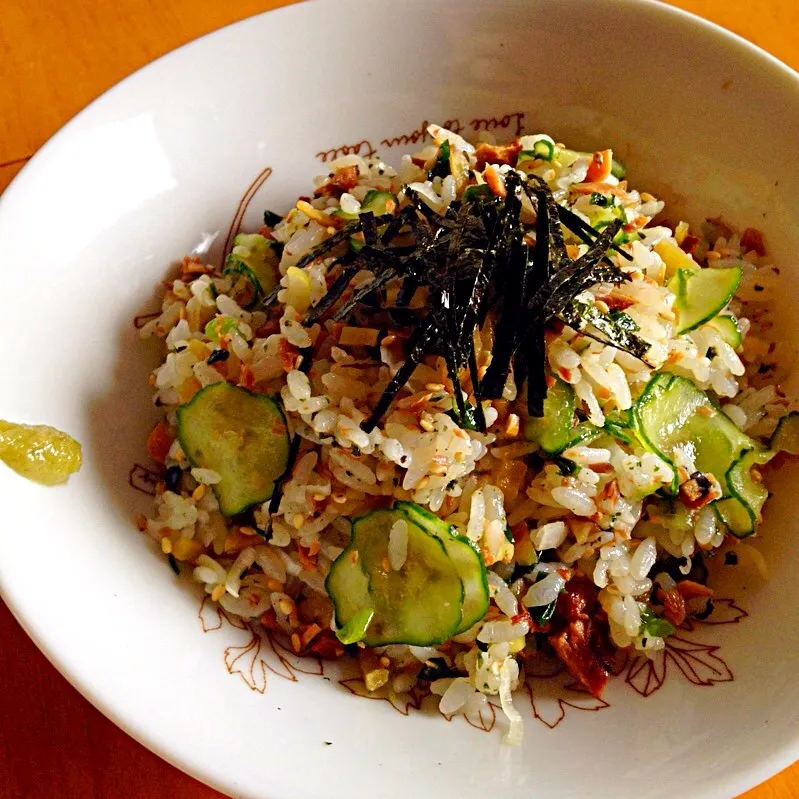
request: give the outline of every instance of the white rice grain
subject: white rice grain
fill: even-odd
[[[395,571],[399,571],[405,563],[407,557],[408,543],[408,524],[403,520],[397,520],[392,526],[389,534],[388,549],[388,556],[391,569]]]

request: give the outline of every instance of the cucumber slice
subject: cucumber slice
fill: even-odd
[[[370,609],[375,612],[362,639],[367,646],[380,646],[396,643],[425,646],[442,643],[454,635],[461,623],[464,588],[458,573],[441,540],[425,531],[402,512],[395,510],[379,510],[354,520],[351,543],[332,564],[326,582],[326,588],[334,606],[337,626],[343,629],[356,614]],[[406,522],[408,531],[407,554],[404,564],[399,570],[392,570],[388,563],[388,545],[391,528],[398,519]]]
[[[619,161],[615,159],[612,159],[611,174],[620,181],[625,179],[627,173],[624,165]]]
[[[793,411],[780,420],[770,442],[770,449],[774,451],[781,451],[793,455],[799,454],[799,412]]]
[[[371,189],[365,196],[361,204],[361,213],[366,212],[371,212],[376,216],[380,216],[393,213],[396,210],[398,202],[396,196],[388,192]]]
[[[365,617],[369,617],[369,621],[358,640],[364,640],[374,617],[374,604],[369,593],[369,579],[362,566],[358,551],[353,548],[354,536],[350,546],[341,553],[331,565],[325,583],[325,588],[334,606],[339,639],[348,637],[348,633]]]
[[[556,454],[582,440],[585,431],[579,431],[573,426],[576,401],[574,391],[568,383],[556,377],[554,383],[548,389],[543,405],[544,412],[543,417],[529,417],[525,426],[525,436],[528,441],[535,442],[547,453]]]
[[[629,445],[633,443],[634,435],[631,429],[630,411],[618,412],[617,410],[606,415],[603,429],[607,433],[623,443]]]
[[[241,274],[249,280],[256,296],[264,296],[273,290],[277,284],[278,277],[277,260],[269,241],[263,236],[259,234],[239,234],[234,238],[232,251],[226,258],[223,274]]]
[[[652,378],[633,408],[632,417],[634,431],[644,447],[658,455],[675,468],[675,476],[671,491],[676,493],[679,483],[675,462],[678,448],[686,448],[691,455],[699,471],[712,474],[719,482],[726,498],[730,496],[726,478],[727,472],[744,450],[756,448],[757,444],[747,436],[694,385],[689,379],[668,373],[659,373]]]
[[[453,527],[415,503],[401,501],[396,503],[395,509],[404,512],[412,522],[440,540],[457,571],[463,584],[464,593],[461,622],[456,632],[457,634],[469,629],[486,615],[489,604],[489,595],[485,565],[479,552],[469,539],[455,534]]]
[[[221,476],[220,482],[212,486],[223,514],[232,516],[270,498],[277,482],[284,475],[288,462],[290,441],[286,421],[280,407],[273,399],[227,383],[215,383],[199,391],[190,402],[177,408],[178,437],[182,448],[192,466],[213,470]]]
[[[721,336],[723,340],[735,350],[738,350],[742,344],[742,335],[736,317],[731,314],[721,314],[710,320],[707,324],[717,330]]]
[[[762,483],[753,479],[752,468],[767,463],[775,454],[769,450],[751,449],[743,452],[741,456],[729,469],[726,476],[726,481],[732,496],[716,503],[716,513],[732,534],[739,538],[746,537],[754,533],[761,518],[762,508],[768,496],[768,492]]]
[[[694,329],[717,316],[731,300],[740,283],[742,272],[741,266],[722,269],[710,268],[695,270],[679,269],[669,283],[668,288],[675,293],[677,298],[674,305],[678,313],[678,322],[677,333],[681,334]]]

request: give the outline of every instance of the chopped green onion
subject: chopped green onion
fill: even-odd
[[[450,145],[448,141],[444,141],[440,146],[436,161],[429,173],[430,181],[436,177],[444,178],[451,174],[450,163]]]
[[[553,143],[545,139],[540,139],[533,144],[533,152],[535,157],[550,161],[554,158],[555,148]]]
[[[657,616],[647,608],[641,612],[641,627],[639,631],[639,635],[646,635],[650,637],[666,637],[675,633],[677,628],[665,619]]]
[[[354,644],[362,640],[365,636],[368,628],[375,614],[374,609],[366,608],[356,612],[342,628],[335,632],[338,639],[342,644],[347,645]]]
[[[614,195],[604,195],[598,192],[592,192],[590,195],[590,200],[591,204],[601,207],[611,207],[615,205],[615,199]]]
[[[205,328],[204,333],[215,345],[219,344],[220,337],[234,331],[240,333],[235,321],[232,317],[226,316],[219,316],[209,321]]]

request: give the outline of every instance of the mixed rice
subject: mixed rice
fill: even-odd
[[[768,261],[757,230],[738,233],[711,219],[700,230],[662,225],[664,202],[629,187],[610,151],[581,154],[540,133],[501,146],[485,140],[472,145],[450,131],[430,126],[431,143],[393,167],[377,157],[344,156],[283,218],[267,212],[262,229],[239,237],[225,265],[206,264],[198,255],[184,258],[177,278],[168,282],[160,315],[141,328],[142,336],[162,339],[166,357],[150,378],[164,418],[149,435],[148,452],[164,469],[153,513],[138,523],[174,562],[190,564],[194,578],[227,611],[285,636],[296,652],[327,658],[357,656],[369,691],[388,686],[396,695],[419,689],[439,695],[442,713],[471,712],[497,694],[509,721],[508,742],[521,740],[521,721],[511,696],[534,658],[557,655],[589,692],[601,692],[618,649],[652,653],[692,614],[706,613],[711,592],[702,561],[735,542],[718,503],[730,500],[724,475],[699,468],[701,437],[687,432],[685,445],[665,451],[640,433],[647,390],[680,388],[672,428],[694,424],[679,417],[680,402],[693,397],[693,417],[722,418],[724,442],[743,440],[734,453],[766,452],[744,477],[758,486],[768,444],[790,406],[779,386],[779,351],[769,337],[768,307],[780,274]],[[545,346],[541,366],[548,399],[559,390],[570,413],[561,432],[590,431],[554,444],[541,432],[553,405],[530,413],[533,368],[526,386],[511,369],[497,397],[475,397],[475,375],[463,369],[456,386],[445,356],[426,350],[381,417],[374,411],[408,356],[409,317],[433,310],[427,285],[418,280],[404,296],[403,315],[392,315],[404,282],[394,275],[343,319],[312,312],[337,284],[345,302],[375,279],[375,271],[356,257],[366,240],[356,221],[379,196],[378,219],[412,208],[419,218],[457,219],[470,188],[502,201],[520,178],[532,190],[519,190],[519,218],[531,251],[542,234],[537,222],[544,192],[597,233],[613,224],[615,247],[602,254],[620,279],[591,283],[572,298],[645,341],[647,354],[633,353],[595,326],[549,318],[539,331]],[[366,646],[371,616],[335,608],[326,581],[335,562],[348,558],[375,583],[374,566],[354,542],[352,520],[383,511],[386,551],[378,570],[389,583],[412,565],[423,588],[427,579],[412,532],[424,517],[390,510],[396,501],[432,513],[476,550],[488,602],[468,629],[430,627],[429,641],[417,623],[409,640]],[[274,488],[234,507],[219,500],[225,475],[202,460],[202,447],[187,452],[188,408],[210,385],[227,384],[274,399],[270,411],[280,427],[288,473],[275,469]],[[737,270],[733,296],[712,309],[712,318],[678,334],[691,294],[681,295],[675,274],[690,287],[695,270]],[[477,379],[484,377],[497,351],[499,320],[491,313],[472,332]],[[564,224],[560,229],[568,260],[577,263],[593,243]],[[351,240],[326,249],[324,243],[354,224]],[[739,535],[753,533],[760,516],[760,500],[746,507],[753,524]],[[434,599],[414,594],[420,608]]]

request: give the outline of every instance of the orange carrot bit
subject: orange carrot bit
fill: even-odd
[[[306,548],[298,544],[298,559],[302,567],[307,571],[317,571],[316,554],[312,555],[310,548]]]
[[[684,580],[677,583],[677,589],[684,599],[688,600],[699,597],[711,597],[714,593],[713,589],[691,580]]]
[[[475,151],[475,156],[477,160],[476,167],[478,170],[482,168],[487,164],[506,164],[515,165],[517,157],[522,148],[520,141],[516,141],[507,145],[491,145],[486,143],[482,143],[478,145]]]
[[[762,232],[754,228],[746,228],[743,233],[741,239],[741,246],[744,252],[755,251],[758,256],[765,256],[765,249]]]
[[[485,169],[483,174],[487,184],[494,195],[505,198],[507,194],[505,185],[497,169],[490,165]]]
[[[163,421],[159,421],[148,436],[146,445],[148,454],[152,459],[158,463],[163,465],[172,445],[172,439],[169,434],[167,426]]]
[[[299,350],[285,339],[281,338],[279,345],[279,357],[284,371],[288,372],[293,370],[296,359],[299,354]]]
[[[240,370],[239,380],[238,382],[240,386],[250,391],[252,391],[255,385],[255,378],[253,373],[245,363],[241,363]]]
[[[308,648],[309,653],[321,659],[333,659],[341,657],[344,653],[344,647],[338,640],[332,630],[323,630],[319,635],[317,635]]]
[[[681,627],[685,621],[687,613],[685,599],[677,589],[671,589],[667,591],[658,587],[657,594],[657,598],[661,601],[664,606],[664,617],[677,628]]]
[[[612,165],[612,150],[608,149],[602,151],[598,151],[594,153],[586,175],[586,182],[604,181],[611,173]]]
[[[623,199],[627,196],[627,184],[625,180],[616,185],[612,185],[605,182],[599,181],[597,182],[586,182],[572,185],[571,190],[576,193],[583,194],[599,193],[602,194],[611,194]]]

